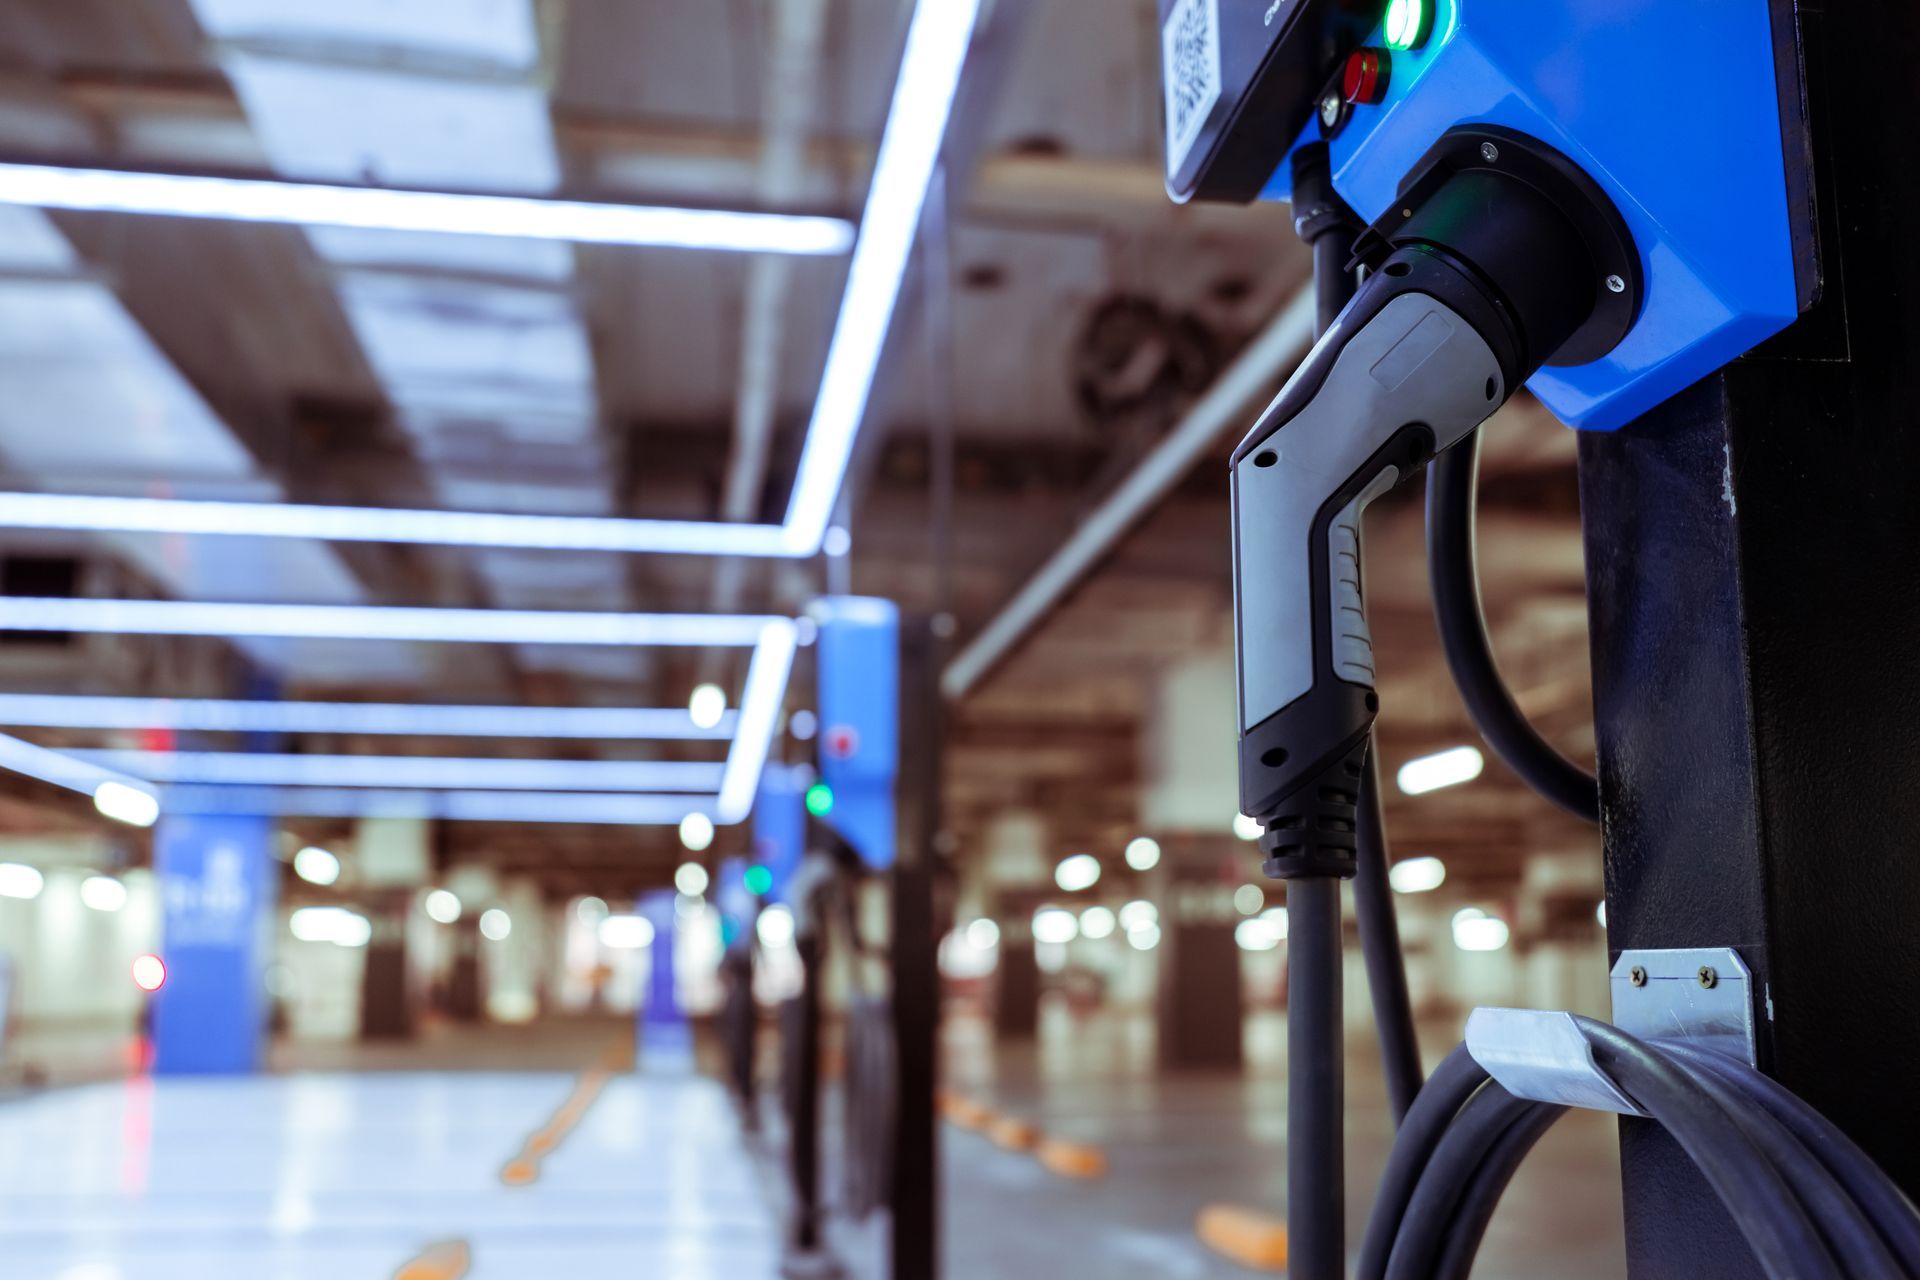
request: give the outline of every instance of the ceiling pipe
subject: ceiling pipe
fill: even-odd
[[[947,666],[940,677],[943,695],[954,701],[967,695],[1027,636],[1148,511],[1170,492],[1231,427],[1248,425],[1247,409],[1269,395],[1300,361],[1312,341],[1315,305],[1311,288],[1301,290],[1194,405],[1180,421]]]

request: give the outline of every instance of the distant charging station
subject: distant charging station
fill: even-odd
[[[889,868],[895,860],[895,800],[899,755],[899,611],[892,601],[863,597],[831,597],[819,601],[811,611],[820,628],[818,646],[819,728],[818,751],[820,777],[827,791],[816,793],[808,808],[831,824],[873,869]]]

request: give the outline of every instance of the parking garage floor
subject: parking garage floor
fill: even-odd
[[[622,1274],[746,1280],[777,1276],[781,1229],[765,1151],[756,1159],[719,1084],[699,1073],[631,1069],[614,1023],[564,1023],[523,1029],[437,1033],[411,1046],[278,1049],[278,1073],[247,1079],[149,1079],[75,1085],[0,1101],[0,1254],[9,1280],[340,1280],[363,1276],[439,1280]],[[1278,1211],[1284,1202],[1284,1020],[1261,1014],[1249,1019],[1247,1072],[1163,1076],[1152,1071],[1151,1023],[1142,1017],[1076,1016],[1050,1008],[1036,1047],[994,1049],[977,1019],[949,1019],[947,1080],[955,1094],[1100,1158],[1098,1176],[1066,1176],[974,1129],[943,1125],[948,1276],[1097,1275],[1114,1280],[1223,1280],[1255,1274],[1209,1251],[1195,1235],[1195,1216],[1209,1204],[1236,1203]],[[1477,1280],[1597,1280],[1622,1274],[1611,1121],[1591,1115],[1567,1120],[1530,1161],[1495,1221]],[[1350,1203],[1355,1234],[1390,1139],[1379,1072],[1364,1042],[1350,1052]],[[1436,1054],[1449,1028],[1430,1027]]]

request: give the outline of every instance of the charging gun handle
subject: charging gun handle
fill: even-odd
[[[1368,737],[1377,709],[1373,654],[1362,592],[1359,521],[1366,505],[1477,427],[1508,397],[1521,362],[1508,317],[1475,275],[1429,245],[1402,247],[1363,285],[1233,455],[1234,574],[1240,728],[1239,773],[1242,812],[1263,822],[1268,875],[1351,875],[1357,799]]]

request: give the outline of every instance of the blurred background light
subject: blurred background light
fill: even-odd
[[[1484,759],[1477,747],[1460,746],[1434,754],[1413,759],[1402,765],[1396,775],[1397,786],[1406,795],[1418,795],[1467,782],[1479,777],[1484,769]]]
[[[655,928],[650,919],[636,914],[610,914],[600,920],[597,929],[597,938],[602,945],[611,949],[624,950],[638,949],[651,946],[655,937]]]
[[[426,895],[423,904],[423,908],[428,917],[436,923],[447,925],[457,922],[461,917],[463,906],[458,896],[451,891],[443,888],[436,888]]]
[[[1078,919],[1072,911],[1057,907],[1045,907],[1035,912],[1032,922],[1032,931],[1036,942],[1059,945],[1073,941],[1078,936],[1079,928]]]
[[[1054,878],[1058,887],[1065,892],[1077,892],[1091,887],[1101,879],[1102,868],[1098,859],[1091,854],[1079,853],[1063,859],[1056,868]]]
[[[337,856],[325,849],[315,846],[307,846],[300,849],[294,856],[292,865],[296,875],[301,879],[319,886],[331,886],[339,880],[341,873],[341,865]]]
[[[125,884],[117,877],[106,875],[90,875],[81,882],[79,892],[82,903],[90,909],[105,913],[119,912],[126,905],[128,894]]]
[[[0,897],[24,900],[32,900],[39,896],[44,886],[44,876],[37,868],[20,863],[0,862]]]
[[[1446,870],[1444,863],[1438,857],[1420,856],[1401,860],[1394,864],[1389,871],[1389,880],[1394,891],[1404,894],[1416,894],[1432,891],[1445,882]]]

